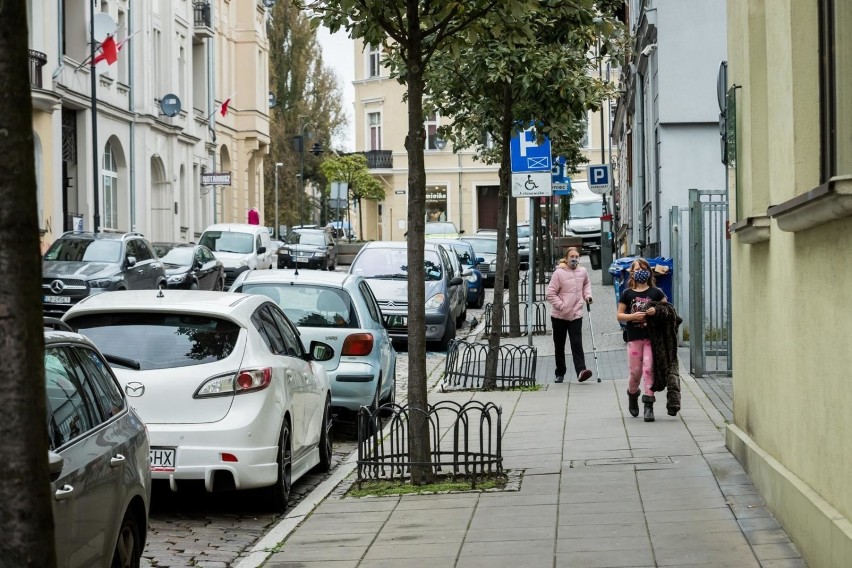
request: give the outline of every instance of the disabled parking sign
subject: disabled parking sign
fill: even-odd
[[[516,198],[545,197],[552,196],[552,175],[549,170],[545,172],[533,172],[513,173],[512,178],[511,197]]]

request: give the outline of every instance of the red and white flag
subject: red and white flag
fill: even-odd
[[[108,70],[110,66],[118,61],[118,56],[122,49],[138,31],[138,30],[122,40],[116,42],[115,35],[108,35],[99,46],[100,52],[96,54],[93,60],[92,65],[96,68],[96,72],[100,74]]]
[[[232,98],[233,97],[228,97],[221,105],[220,109],[220,113],[222,117],[226,117]]]

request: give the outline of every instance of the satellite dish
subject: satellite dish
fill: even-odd
[[[160,100],[160,107],[163,115],[170,117],[177,115],[181,110],[181,102],[178,96],[173,94],[167,94]]]
[[[109,14],[104,12],[99,12],[93,16],[94,40],[100,43],[104,41],[107,36],[114,35],[117,28],[117,24]]]

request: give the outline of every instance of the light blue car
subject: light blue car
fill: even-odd
[[[296,326],[305,345],[315,340],[331,345],[335,356],[323,363],[329,376],[332,396],[332,406],[357,411],[362,405],[376,409],[382,404],[395,401],[396,353],[384,325],[381,311],[370,288],[362,277],[340,272],[281,270],[247,271],[240,275],[231,287],[230,292],[262,294],[273,300]]]

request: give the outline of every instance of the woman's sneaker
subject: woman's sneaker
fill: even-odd
[[[562,383],[564,379],[564,376],[558,375],[556,375],[554,379],[554,382],[557,383]]]
[[[584,369],[578,374],[578,378],[579,382],[583,382],[587,380],[592,377],[592,371],[588,369]]]

